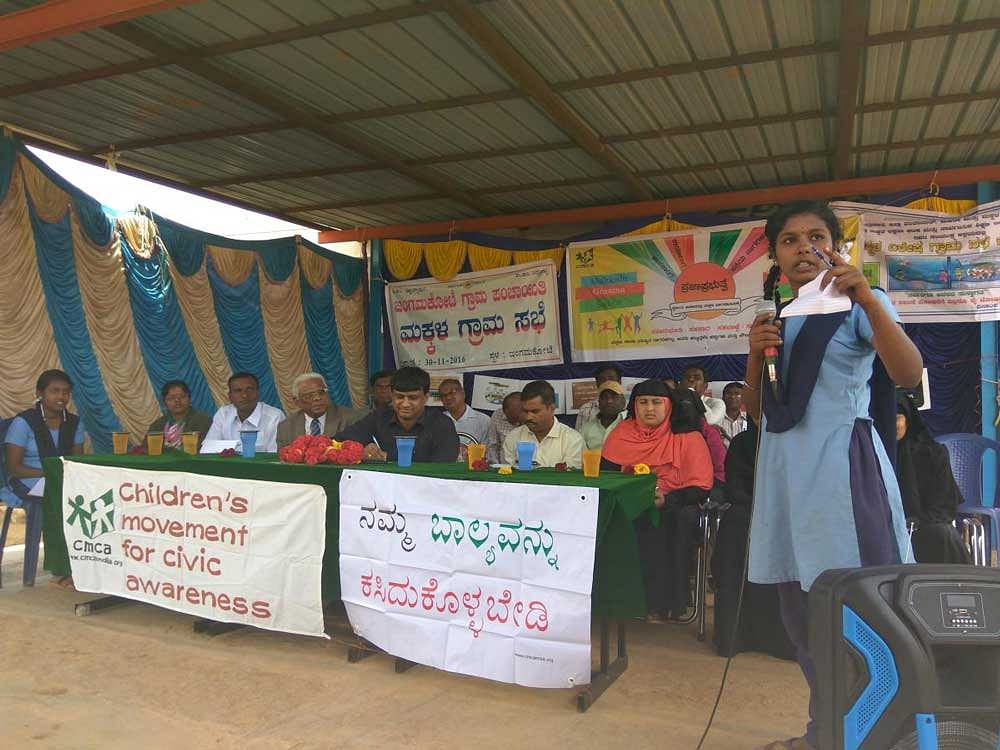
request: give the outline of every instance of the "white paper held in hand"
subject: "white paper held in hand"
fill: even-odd
[[[800,288],[797,298],[783,308],[781,314],[782,318],[819,314],[827,314],[845,311],[850,309],[852,303],[850,298],[840,292],[832,282],[824,289],[820,289],[822,281],[826,274],[824,270],[811,281]]]

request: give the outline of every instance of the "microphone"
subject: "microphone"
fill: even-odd
[[[764,351],[764,362],[768,380],[771,386],[773,395],[777,398],[778,394],[778,379],[777,366],[778,350],[774,347],[767,347]],[[755,311],[755,319],[760,317],[766,315],[772,320],[777,316],[777,307],[774,301],[768,298],[762,298]]]

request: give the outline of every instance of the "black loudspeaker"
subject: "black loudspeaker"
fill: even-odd
[[[999,750],[997,731],[1000,726],[1000,570],[966,565],[900,565],[825,571],[814,583],[809,594],[809,644],[816,671],[818,699],[816,707],[820,750]]]

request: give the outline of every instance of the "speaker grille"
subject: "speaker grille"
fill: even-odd
[[[899,683],[894,659],[885,641],[846,604],[843,608],[843,635],[845,640],[852,645],[865,660],[870,680],[852,708],[844,717],[844,750],[857,750],[898,691]]]

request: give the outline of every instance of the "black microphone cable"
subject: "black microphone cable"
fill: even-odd
[[[753,518],[757,511],[756,492],[756,479],[760,446],[763,430],[762,426],[763,414],[763,395],[761,390],[764,386],[764,373],[762,367],[760,383],[757,390],[761,400],[760,412],[758,413],[757,426],[758,432],[754,458],[754,490],[752,494],[752,504],[750,520],[747,533],[747,537],[735,615],[726,662],[712,710],[700,739],[695,750],[701,750],[714,722],[724,691],[734,654],[736,643],[740,629],[740,620],[742,613],[743,596],[747,580]]]

